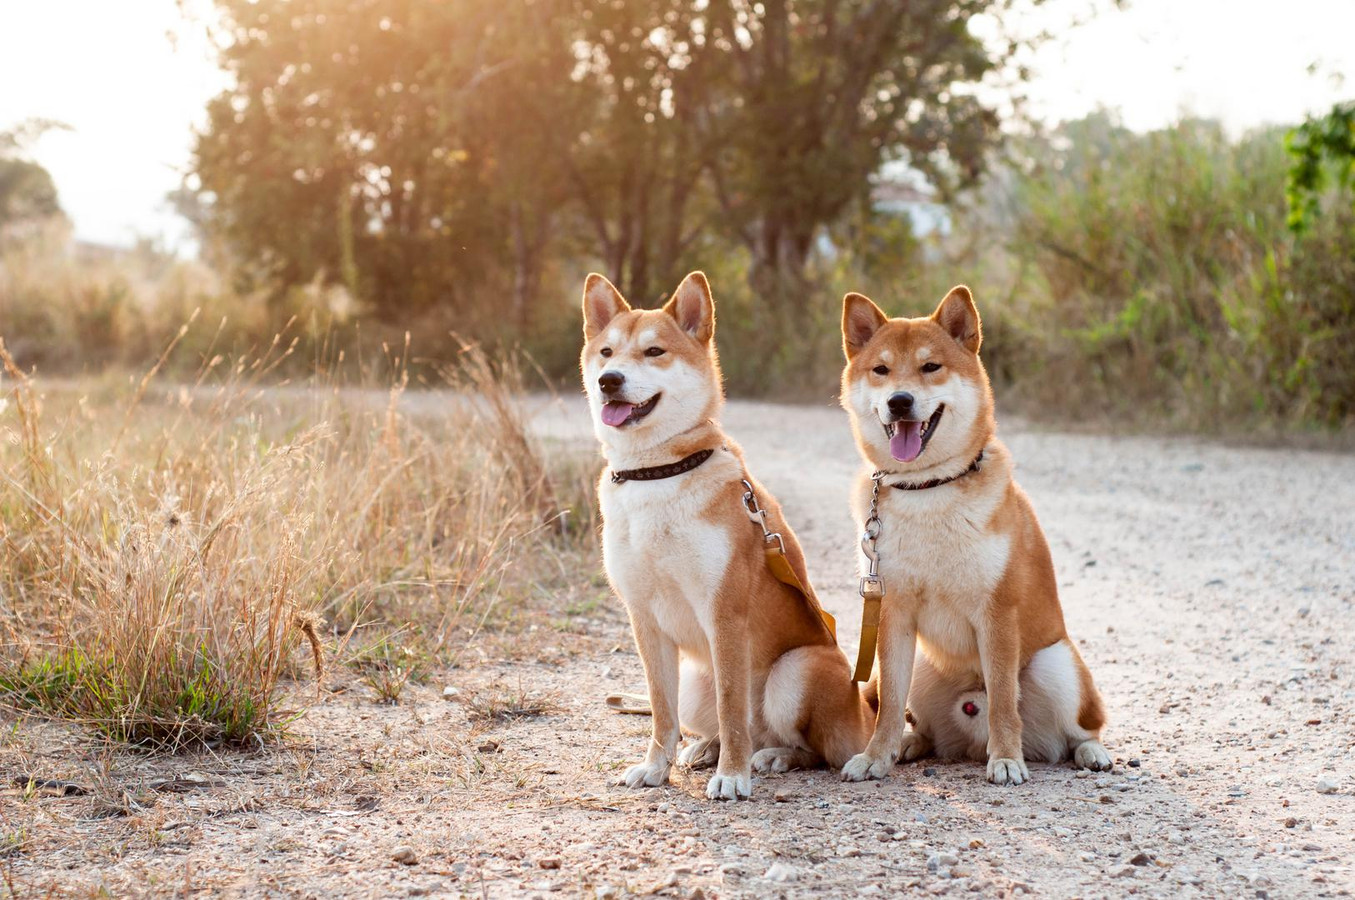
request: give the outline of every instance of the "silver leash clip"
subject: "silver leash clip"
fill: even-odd
[[[746,511],[751,521],[762,529],[764,543],[769,544],[773,542],[777,543],[781,553],[785,554],[785,545],[783,537],[780,532],[771,532],[766,526],[766,510],[760,507],[749,480],[745,479],[741,481],[745,489],[743,503]]]
[[[876,543],[881,532],[882,522],[878,515],[878,505],[880,486],[883,475],[881,471],[872,476],[872,493],[869,516],[866,521],[861,539],[861,549],[869,562],[867,574],[860,579],[859,593],[864,599],[881,598],[884,593],[884,583],[878,573],[879,555]]]

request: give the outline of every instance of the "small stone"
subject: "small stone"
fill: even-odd
[[[1137,768],[1141,767],[1141,761],[1136,758],[1128,760],[1128,766],[1133,768]]]
[[[782,788],[775,791],[773,799],[775,803],[786,803],[791,801],[794,797],[794,793],[787,789]]]
[[[924,777],[934,777],[937,772],[936,768],[932,767],[926,767],[923,771]]]
[[[928,870],[934,873],[938,872],[942,869],[949,869],[958,864],[959,860],[957,856],[951,853],[945,852],[937,852],[932,854],[928,857],[927,864]]]
[[[1296,827],[1298,823],[1298,820],[1292,816],[1285,819],[1284,824],[1284,828],[1291,829]]]
[[[557,857],[544,857],[539,859],[537,864],[541,869],[552,870],[560,869],[561,865],[561,860]]]
[[[460,690],[454,686],[449,685],[444,687],[442,694],[443,700],[451,700],[455,698],[460,694]]]
[[[1127,865],[1112,874],[1112,878],[1121,878],[1134,877],[1134,876],[1138,870],[1134,865]]]
[[[1311,843],[1302,844],[1301,850],[1305,852],[1320,852],[1323,848],[1319,845]]]
[[[493,740],[486,740],[478,745],[477,748],[478,752],[483,753],[494,753],[498,751],[500,746],[498,742]]]
[[[1324,774],[1317,779],[1316,790],[1319,794],[1333,794],[1337,792],[1339,788],[1339,783],[1335,777],[1328,774]]]
[[[781,862],[776,862],[771,865],[764,874],[765,879],[778,882],[793,882],[799,880],[799,872],[793,867]]]
[[[979,838],[973,838],[968,843],[969,850],[976,850],[985,846],[984,841]]]
[[[406,845],[398,847],[392,854],[392,860],[398,863],[408,866],[412,866],[418,864],[418,857],[413,848]]]
[[[1149,854],[1141,850],[1130,859],[1130,863],[1135,866],[1147,866],[1152,860]]]

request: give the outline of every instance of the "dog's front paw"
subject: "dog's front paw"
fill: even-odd
[[[628,768],[618,783],[630,788],[653,787],[665,784],[668,780],[671,767],[669,763],[651,762],[647,761]]]
[[[1011,758],[998,758],[989,760],[987,767],[987,776],[989,781],[997,785],[1018,785],[1030,779],[1029,770],[1024,760]]]
[[[694,739],[679,752],[678,761],[679,765],[693,769],[708,768],[717,764],[719,757],[719,741],[718,737]]]
[[[723,774],[718,773],[709,780],[706,791],[707,797],[714,800],[729,800],[748,799],[751,795],[752,782],[751,773]]]
[[[1114,767],[1111,758],[1103,746],[1097,740],[1088,740],[1077,746],[1074,752],[1074,760],[1079,767],[1096,771],[1109,771]]]
[[[890,757],[881,758],[874,756],[867,751],[856,755],[850,759],[842,769],[842,781],[862,781],[868,779],[884,779],[893,768],[895,760]]]

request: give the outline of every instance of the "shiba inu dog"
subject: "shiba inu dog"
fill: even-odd
[[[712,800],[750,797],[752,771],[782,771],[826,762],[837,769],[866,746],[873,713],[852,681],[850,668],[810,588],[802,552],[773,497],[748,474],[740,448],[723,433],[718,421],[723,402],[723,386],[714,343],[714,304],[703,274],[691,273],[661,310],[633,310],[606,277],[589,275],[583,292],[585,339],[580,365],[593,424],[608,464],[599,485],[604,561],[609,580],[626,605],[646,676],[653,715],[652,738],[644,761],[629,768],[620,781],[632,788],[665,784],[674,761],[694,767],[717,765],[705,791]],[[767,546],[781,547],[783,574],[803,587],[803,593],[773,575]],[[680,724],[696,737],[677,758]],[[765,530],[780,538],[770,545],[751,508],[765,509]]]
[[[864,295],[845,296],[842,326],[846,364],[840,395],[867,468],[855,486],[853,504],[859,522],[877,514],[879,533],[875,543],[884,590],[879,627],[879,709],[876,729],[865,751],[844,766],[843,779],[884,778],[898,759],[911,760],[929,753],[986,760],[989,781],[1017,785],[1030,778],[1026,759],[1058,762],[1071,756],[1080,767],[1109,771],[1112,761],[1098,740],[1105,714],[1092,677],[1065,629],[1049,547],[1026,494],[1014,483],[1011,454],[996,437],[991,388],[980,357],[981,321],[969,289],[953,288],[929,318],[891,319]]]

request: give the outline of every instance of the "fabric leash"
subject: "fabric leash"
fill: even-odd
[[[863,602],[861,635],[853,681],[866,683],[870,678],[877,647],[879,622],[884,591],[884,583],[878,572],[879,557],[876,545],[882,524],[878,514],[879,491],[884,473],[877,473],[872,476],[872,494],[869,515],[865,524],[861,540],[861,549],[869,561],[867,574],[860,579],[859,592]]]
[[[745,489],[743,503],[750,520],[761,528],[763,533],[765,562],[776,579],[797,591],[804,600],[819,616],[827,628],[834,641],[836,641],[836,619],[822,607],[806,588],[786,556],[783,536],[777,532],[771,532],[766,526],[766,510],[759,505],[750,480],[746,478],[742,482]]]

